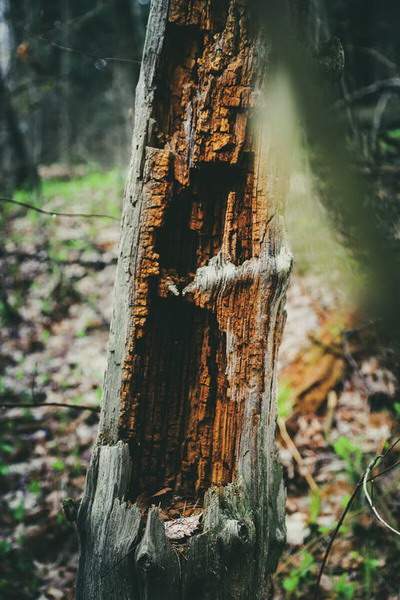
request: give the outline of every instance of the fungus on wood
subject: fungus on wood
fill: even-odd
[[[78,599],[214,600],[223,599],[255,600],[269,597],[270,579],[284,540],[283,487],[274,445],[275,425],[275,365],[284,319],[283,303],[292,259],[283,242],[273,182],[263,176],[260,145],[250,123],[260,80],[260,56],[244,0],[153,0],[136,98],[136,112],[130,172],[126,188],[112,322],[100,428],[78,517],[81,550],[77,587]]]

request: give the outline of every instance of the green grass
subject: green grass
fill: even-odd
[[[70,218],[54,217],[29,209],[5,203],[0,206],[0,233],[7,235],[7,239],[16,244],[29,243],[36,245],[39,238],[43,248],[54,262],[54,269],[58,261],[67,261],[71,250],[81,252],[94,250],[99,232],[118,229],[122,203],[124,179],[123,173],[118,169],[105,171],[93,170],[84,175],[65,181],[54,178],[42,181],[40,193],[24,190],[17,190],[12,198],[19,202],[30,204],[36,207],[57,212],[100,214],[108,215],[116,219],[75,217]],[[6,308],[0,305],[0,317],[4,321],[10,320],[12,316],[8,315]],[[68,229],[72,233],[69,235],[64,234]],[[19,298],[14,299],[18,304]]]
[[[79,200],[79,212],[92,211],[103,212],[117,218],[119,217],[123,185],[123,176],[121,172],[117,170],[110,170],[108,171],[92,171],[83,176],[66,181],[55,179],[44,180],[42,183],[40,193],[35,193],[24,190],[17,190],[13,198],[17,201],[30,203],[40,207],[44,205],[55,198],[63,200],[63,209],[69,205],[73,206]]]
[[[100,190],[105,188],[114,187],[119,184],[121,177],[121,173],[115,169],[108,171],[93,171],[83,176],[74,178],[66,181],[55,179],[44,180],[41,185],[40,197],[43,199],[49,199],[58,196],[63,196],[66,200],[74,198],[77,194],[94,189]],[[24,190],[19,190],[15,193],[14,198],[19,201],[24,201],[33,196],[31,192]]]

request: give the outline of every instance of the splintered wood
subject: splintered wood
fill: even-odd
[[[142,212],[139,240],[139,254],[133,275],[135,283],[132,296],[132,327],[129,353],[125,360],[120,419],[121,437],[130,441],[134,457],[134,494],[154,492],[166,485],[188,496],[198,496],[213,484],[225,484],[233,479],[239,450],[245,400],[249,386],[262,385],[265,341],[255,318],[264,299],[258,294],[257,262],[269,215],[266,202],[258,195],[253,145],[248,121],[254,86],[254,45],[249,36],[246,21],[234,2],[209,3],[207,10],[196,10],[196,3],[172,3],[166,35],[166,47],[155,92],[152,128],[152,147],[147,147],[143,167]]]

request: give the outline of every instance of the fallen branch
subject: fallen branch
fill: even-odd
[[[309,486],[312,491],[320,496],[320,490],[306,465],[295,444],[291,438],[287,430],[285,422],[283,418],[279,417],[278,422],[279,431],[286,446],[293,458],[297,463],[300,468],[300,473],[302,474]]]
[[[15,200],[11,198],[4,197],[0,197],[0,202],[9,203],[23,207],[46,215],[53,216],[69,217],[92,218],[105,218],[117,221],[119,221],[119,219],[107,214],[87,213],[74,213],[64,212],[50,211],[36,206],[31,204]]]

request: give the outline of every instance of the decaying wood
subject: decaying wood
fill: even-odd
[[[224,599],[259,600],[269,597],[270,578],[284,542],[283,485],[275,453],[275,363],[284,320],[283,303],[292,260],[282,240],[276,190],[284,185],[272,168],[263,176],[260,144],[249,123],[259,81],[255,38],[248,22],[248,9],[242,0],[153,0],[136,99],[136,112],[130,173],[126,190],[112,324],[100,430],[89,473],[85,495],[78,515],[81,549],[77,594],[78,599]],[[174,518],[179,518],[180,535],[172,536]]]

